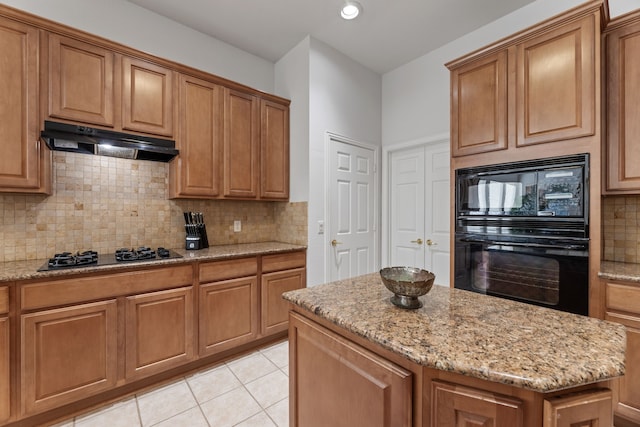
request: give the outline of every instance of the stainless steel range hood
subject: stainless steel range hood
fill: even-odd
[[[175,141],[166,139],[146,137],[137,135],[57,122],[45,121],[45,126],[40,136],[51,150],[74,152],[131,159],[167,162],[174,158],[179,152],[175,148]]]

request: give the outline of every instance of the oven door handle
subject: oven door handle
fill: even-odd
[[[493,240],[477,239],[461,238],[460,241],[467,243],[478,243],[504,246],[525,247],[548,249],[580,250],[586,250],[588,249],[587,245],[581,244],[564,244],[558,245],[546,244],[532,243],[510,242],[506,242]]]

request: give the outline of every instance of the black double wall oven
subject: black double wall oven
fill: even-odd
[[[588,316],[589,280],[589,190],[589,154],[569,156],[462,169],[456,170],[456,211],[454,267],[454,287]]]

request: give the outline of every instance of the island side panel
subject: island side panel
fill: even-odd
[[[548,427],[543,421],[544,400],[560,396],[564,396],[572,393],[602,390],[610,386],[611,381],[603,381],[548,393],[542,393],[508,385],[462,375],[444,370],[435,369],[421,366],[364,338],[350,332],[341,327],[294,304],[290,304],[290,327],[289,331],[290,365],[290,426],[300,425],[294,422],[297,409],[295,399],[298,385],[296,374],[297,359],[296,348],[296,331],[291,318],[295,316],[313,325],[317,328],[331,331],[348,341],[360,346],[397,365],[412,373],[413,377],[412,397],[413,407],[413,421],[411,425],[415,427],[446,427],[433,425],[431,415],[434,410],[432,400],[432,385],[434,381],[446,382],[462,389],[466,388],[495,395],[496,399],[507,401],[512,400],[522,402],[521,408],[523,412],[522,427]],[[345,390],[335,390],[334,396],[340,396]],[[520,427],[511,425],[505,426],[496,425],[496,427]],[[600,425],[611,425],[606,423]]]
[[[330,426],[360,427],[412,427],[412,373],[301,316],[294,314],[290,318],[290,348],[294,349],[290,366],[291,392],[290,400],[292,409],[290,422],[291,426],[318,427]]]

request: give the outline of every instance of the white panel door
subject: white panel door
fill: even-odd
[[[375,150],[350,144],[330,137],[330,191],[328,203],[330,220],[328,236],[330,280],[338,280],[357,276],[375,271],[376,250],[375,179]]]
[[[449,143],[426,146],[425,151],[425,234],[426,238],[425,243],[426,255],[424,268],[436,274],[436,283],[449,286],[450,282],[449,266],[450,258],[450,199],[451,195],[450,180],[450,152]]]
[[[450,151],[448,142],[438,143],[392,152],[390,160],[389,208],[389,266],[409,266],[421,268],[431,271],[436,275],[436,283],[448,286],[450,282],[449,273],[450,251],[449,247],[450,223],[450,180],[449,176],[450,166],[449,161]]]
[[[419,147],[393,153],[391,161],[391,172],[390,203],[392,207],[390,211],[390,225],[391,229],[390,242],[391,249],[390,260],[390,266],[404,266],[424,268],[425,248],[423,241],[425,234],[424,208],[425,204],[425,151],[423,147]]]

